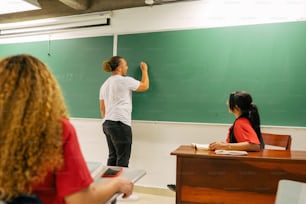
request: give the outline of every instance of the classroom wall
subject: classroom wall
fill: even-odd
[[[119,10],[112,13],[111,26],[103,29],[82,31],[65,34],[54,34],[32,38],[18,38],[20,41],[35,40],[58,39],[76,37],[84,37],[104,35],[113,35],[129,33],[135,33],[185,29],[198,28],[207,28],[223,26],[257,24],[284,21],[302,21],[306,19],[304,12],[306,9],[305,3],[296,3],[284,8],[283,6],[277,7],[273,3],[252,5],[249,0],[246,9],[241,9],[242,5],[247,4],[237,1],[213,1],[216,3],[211,3],[208,1],[194,1],[178,4],[173,4],[141,8]],[[225,137],[230,124],[181,123],[177,122],[143,121],[133,121],[132,125],[133,133],[133,146],[130,167],[139,168],[143,168],[147,170],[147,175],[137,183],[139,185],[153,187],[166,188],[167,183],[175,183],[176,159],[174,156],[170,156],[170,152],[182,144],[189,144],[193,142],[200,143],[209,143],[213,141],[223,141]],[[105,163],[107,158],[107,145],[101,129],[101,119],[75,118],[71,119],[76,128],[82,149],[86,159],[90,161],[100,161]],[[292,149],[297,150],[306,150],[306,127],[287,127],[265,126],[261,129],[266,132],[271,132],[287,134],[291,134],[293,138]],[[4,39],[0,39],[0,43],[16,42],[17,38]],[[224,10],[219,10],[220,6],[223,6]],[[268,14],[266,15],[258,15],[260,9],[260,14]],[[113,52],[116,53],[116,47]]]
[[[224,15],[224,10],[218,10],[217,7],[221,2],[219,1],[215,4],[211,4],[206,1],[197,2],[142,8],[120,10],[113,13],[112,22],[112,29],[115,34],[137,33],[198,28],[205,28],[235,25],[245,25],[263,23],[276,22],[281,19],[286,21],[305,20],[305,14],[301,14],[300,10],[295,10],[294,15],[286,16],[290,10],[285,12],[277,9],[260,8],[262,13],[269,13],[269,16],[262,15],[256,22],[256,9],[252,8],[244,10],[242,14],[239,5],[230,4],[226,6],[228,14]],[[152,187],[165,188],[168,183],[175,183],[176,159],[174,156],[170,156],[170,152],[174,150],[180,145],[194,142],[199,143],[209,143],[213,141],[224,141],[230,124],[181,123],[177,122],[141,121],[133,121],[132,125],[133,133],[133,146],[130,167],[143,168],[147,170],[147,175],[139,181],[138,185]],[[76,126],[78,131],[85,156],[90,159],[105,162],[107,158],[107,145],[103,134],[101,130],[101,119],[82,119],[78,118],[72,120]],[[297,150],[306,150],[306,127],[291,127],[263,126],[262,131],[274,133],[287,134],[291,134],[293,138],[292,149]],[[304,4],[297,7],[301,8],[306,8]]]

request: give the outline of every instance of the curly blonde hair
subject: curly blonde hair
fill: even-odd
[[[8,200],[20,194],[26,194],[31,193],[31,186],[42,181],[48,172],[53,171],[61,167],[63,163],[62,136],[62,126],[61,119],[68,117],[63,97],[60,89],[56,80],[45,64],[35,57],[28,55],[18,55],[5,58],[0,61],[0,153],[0,199]]]

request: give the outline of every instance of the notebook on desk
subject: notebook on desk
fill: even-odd
[[[191,143],[191,146],[195,148],[197,150],[210,150],[209,145],[210,144],[205,144],[195,143]]]

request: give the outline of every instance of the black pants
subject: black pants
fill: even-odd
[[[128,167],[131,153],[132,137],[132,132],[131,127],[119,121],[114,121],[106,120],[103,124],[103,131],[106,136],[107,144],[108,144],[109,152],[107,164],[109,166],[117,166]]]

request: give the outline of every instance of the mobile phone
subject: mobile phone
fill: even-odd
[[[106,171],[100,176],[103,177],[115,177],[121,174],[121,173],[123,169],[122,167],[108,167]]]

